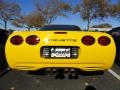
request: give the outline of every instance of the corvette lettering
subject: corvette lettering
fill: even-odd
[[[63,42],[77,42],[77,40],[75,39],[50,39],[47,41],[51,42],[51,41],[55,42],[53,41],[58,42],[56,41]]]

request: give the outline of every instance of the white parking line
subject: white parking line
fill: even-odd
[[[109,69],[108,72],[112,74],[113,76],[119,80],[120,80],[120,76],[115,72],[113,70]]]

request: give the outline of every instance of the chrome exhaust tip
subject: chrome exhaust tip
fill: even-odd
[[[70,73],[72,74],[76,72],[76,70],[74,69],[70,69]]]
[[[71,69],[68,77],[70,79],[78,79],[79,77],[76,70],[75,69]]]
[[[51,73],[56,74],[57,72],[57,71],[54,67],[51,71]]]
[[[69,69],[67,68],[65,68],[64,71],[65,74],[69,73]]]
[[[47,68],[45,71],[46,76],[47,75],[50,75],[51,69],[52,68]]]

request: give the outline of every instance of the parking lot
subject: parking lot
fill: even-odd
[[[79,75],[79,79],[67,79],[69,78],[61,79],[55,79],[54,76],[46,76],[38,74],[29,74],[28,72],[24,71],[9,71],[9,72],[5,74],[0,77],[0,90],[120,90],[120,66],[116,64],[114,64],[111,70],[105,71],[103,75]],[[87,87],[89,88],[86,88]]]
[[[64,79],[55,79],[55,76],[53,75],[42,75],[38,72],[37,74],[30,73],[26,71],[12,71],[6,72],[6,71],[2,69],[5,68],[7,66],[6,62],[2,62],[5,61],[5,56],[3,51],[4,51],[3,45],[1,45],[0,50],[1,51],[0,58],[0,90],[120,90],[120,65],[114,63],[113,67],[109,70],[104,72],[104,74],[103,75],[89,74],[90,73],[86,74],[82,73],[79,75],[79,79],[70,79],[67,77]],[[5,71],[5,73],[3,72]]]

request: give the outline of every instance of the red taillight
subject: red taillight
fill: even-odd
[[[31,35],[26,38],[26,42],[30,45],[35,45],[39,43],[40,39],[38,36],[34,35]]]
[[[14,45],[19,45],[23,43],[23,38],[21,36],[17,35],[15,36],[13,36],[10,40],[10,42]]]
[[[88,46],[89,46],[95,43],[95,38],[93,36],[87,35],[88,36],[84,36],[82,39],[82,43]]]
[[[106,36],[101,36],[100,38],[99,36],[98,42],[100,45],[105,46],[109,45],[111,41],[110,38],[109,38]]]

